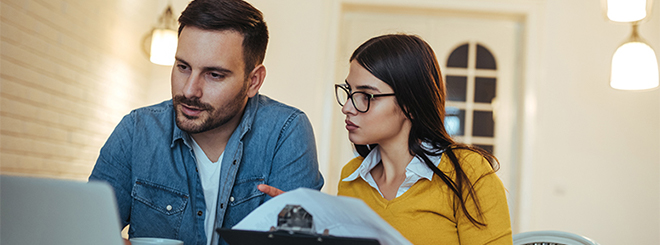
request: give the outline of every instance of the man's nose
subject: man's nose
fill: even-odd
[[[192,75],[187,78],[186,83],[183,89],[183,93],[185,97],[190,98],[201,98],[203,94],[203,85],[204,81],[202,79],[201,80],[199,75]]]

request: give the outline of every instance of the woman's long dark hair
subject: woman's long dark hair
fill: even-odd
[[[357,48],[351,56],[350,61],[355,60],[373,75],[390,86],[396,95],[396,101],[412,125],[409,137],[408,147],[411,155],[418,157],[450,188],[455,195],[459,206],[473,224],[478,227],[486,225],[483,219],[483,215],[473,185],[478,179],[471,182],[461,166],[454,150],[461,149],[467,149],[480,154],[489,162],[493,170],[489,175],[498,170],[499,164],[493,155],[482,149],[468,145],[455,142],[446,131],[444,126],[445,108],[445,87],[437,60],[431,47],[423,40],[417,36],[401,34],[391,34],[372,38]],[[449,158],[456,173],[454,181],[433,164],[427,156],[437,156],[443,153]],[[376,145],[355,145],[356,149],[361,156],[366,157]],[[477,211],[476,216],[469,213],[466,207],[466,202],[471,199],[476,205]],[[422,142],[428,143],[432,147],[422,147]]]

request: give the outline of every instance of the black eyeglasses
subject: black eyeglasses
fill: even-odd
[[[335,92],[336,98],[338,103],[342,106],[346,103],[349,98],[351,99],[353,105],[358,112],[366,113],[370,107],[370,103],[373,98],[388,96],[394,96],[394,93],[384,94],[371,94],[364,92],[358,91],[351,93],[347,85],[345,84],[335,84]]]

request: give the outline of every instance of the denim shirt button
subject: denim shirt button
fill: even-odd
[[[172,206],[171,205],[167,205],[166,208],[167,211],[171,211],[172,210]]]
[[[197,214],[198,216],[202,216],[203,214],[203,212],[202,211],[198,211]]]
[[[233,160],[233,165],[236,165],[237,161],[235,160]]]
[[[229,202],[234,202],[234,200],[235,200],[233,196],[232,197],[231,196],[229,200],[231,201]]]

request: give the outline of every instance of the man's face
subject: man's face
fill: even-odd
[[[201,29],[196,27],[185,26],[179,37],[175,63],[171,75],[173,102],[176,115],[176,124],[182,130],[192,134],[202,133],[211,130],[234,130],[240,121],[243,110],[247,102],[248,85],[245,74],[242,43],[243,37],[240,33],[230,30],[218,31]]]

